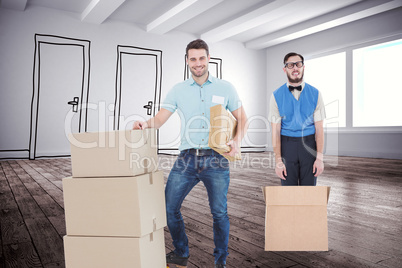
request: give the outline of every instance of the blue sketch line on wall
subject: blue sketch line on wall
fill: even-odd
[[[31,105],[31,121],[29,147],[29,158],[33,159],[41,157],[65,157],[70,155],[61,153],[45,155],[45,154],[39,156],[37,153],[38,131],[40,131],[39,126],[40,108],[44,106],[40,104],[42,99],[47,96],[42,95],[41,88],[41,74],[46,75],[46,70],[41,70],[42,61],[41,47],[45,46],[60,47],[71,47],[82,48],[82,72],[80,84],[80,90],[79,97],[73,96],[69,99],[65,99],[64,104],[69,106],[69,102],[73,100],[77,103],[75,109],[79,112],[78,127],[78,132],[87,131],[87,119],[88,121],[87,107],[89,95],[90,69],[90,48],[91,42],[88,40],[72,38],[54,35],[40,34],[35,34],[34,64],[33,67],[33,91]],[[49,123],[49,129],[51,129],[51,123],[54,124],[54,122]]]
[[[129,46],[117,45],[117,52],[116,74],[115,95],[114,120],[114,129],[117,130],[121,128],[120,119],[122,115],[122,107],[127,109],[124,104],[123,87],[124,80],[123,73],[125,72],[125,68],[138,68],[138,66],[130,65],[132,66],[122,64],[124,56],[129,56],[150,57],[154,58],[154,63],[152,63],[154,70],[149,70],[155,73],[155,79],[153,83],[153,90],[152,95],[141,103],[137,103],[137,108],[146,109],[146,115],[155,115],[157,111],[156,109],[160,109],[162,77],[162,52],[161,50],[145,48],[133,46]],[[136,97],[145,96],[141,96],[150,92],[145,89],[140,92],[139,91]],[[142,112],[137,110],[137,111],[131,114],[141,114]],[[148,76],[151,74],[147,74],[145,79],[149,81]],[[135,91],[137,88],[131,88],[130,91]],[[127,58],[127,62],[133,59]]]

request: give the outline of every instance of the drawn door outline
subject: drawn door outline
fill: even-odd
[[[61,45],[80,46],[83,50],[83,65],[82,86],[80,99],[78,103],[77,112],[79,112],[79,124],[78,128],[79,132],[83,131],[87,132],[87,108],[89,92],[90,57],[90,40],[77,39],[59,36],[42,34],[35,34],[34,66],[33,71],[33,90],[31,106],[31,123],[30,130],[29,153],[29,159],[35,159],[36,155],[37,132],[39,111],[40,83],[40,44],[57,45]],[[66,100],[66,106],[67,102],[72,100]]]
[[[117,54],[116,77],[115,93],[114,116],[114,125],[113,123],[114,130],[118,130],[120,123],[121,102],[122,80],[122,55],[132,55],[151,56],[155,58],[155,64],[156,68],[155,77],[155,86],[154,91],[153,104],[148,103],[144,103],[144,109],[150,110],[150,117],[155,116],[160,109],[161,94],[162,76],[162,50],[151,49],[133,46],[117,45]],[[159,149],[159,130],[157,133],[157,146]]]
[[[215,58],[211,57],[209,63],[210,64],[217,65],[216,67],[217,72],[215,76],[216,77],[220,79],[222,79],[222,59],[218,58]],[[185,57],[185,65],[184,76],[184,80],[189,79],[189,75],[190,75],[189,69],[186,60],[186,55]]]

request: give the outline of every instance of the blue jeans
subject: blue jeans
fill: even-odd
[[[210,209],[213,217],[213,230],[215,247],[214,251],[215,263],[226,263],[226,258],[228,254],[229,225],[229,218],[227,212],[227,194],[230,180],[229,171],[229,164],[227,159],[215,152],[211,155],[205,156],[198,156],[182,151],[176,161],[169,175],[165,191],[166,200],[167,222],[172,239],[176,254],[183,257],[189,257],[189,252],[188,239],[186,235],[183,219],[180,211],[182,203],[187,195],[198,182],[202,181],[207,191]]]

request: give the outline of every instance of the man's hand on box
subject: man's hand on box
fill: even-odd
[[[233,157],[237,154],[239,153],[239,146],[234,140],[230,140],[226,145],[227,145],[232,149],[229,152],[225,153],[224,154],[228,156]]]
[[[133,125],[133,129],[136,130],[140,129],[144,129],[148,128],[148,126],[147,122],[137,121],[135,121]]]

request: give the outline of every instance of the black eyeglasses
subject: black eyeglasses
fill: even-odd
[[[297,62],[287,62],[285,65],[285,67],[289,69],[293,69],[295,65],[299,68],[303,67],[304,64],[303,61],[299,61]]]

